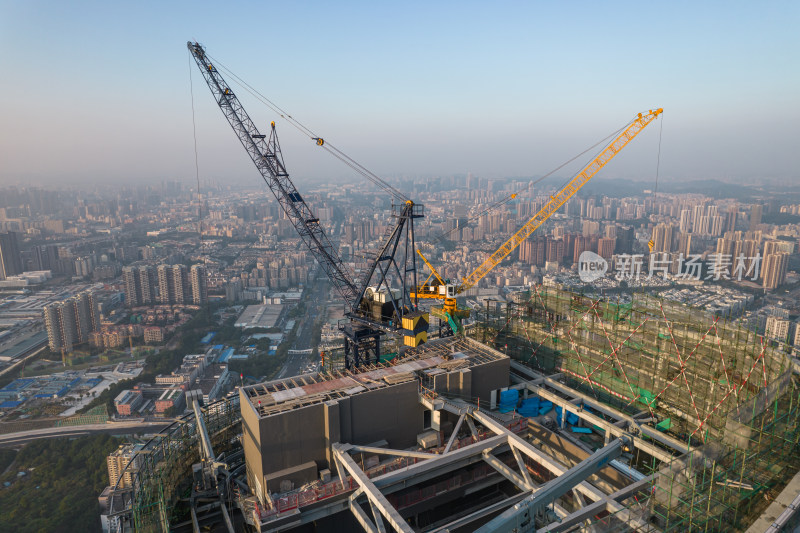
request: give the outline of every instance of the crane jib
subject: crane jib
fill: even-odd
[[[662,113],[663,109],[658,109],[645,115],[641,114],[629,124],[623,132],[616,138],[612,142],[563,188],[546,203],[539,212],[522,227],[458,286],[456,292],[460,293],[472,287],[524,241],[556,211],[568,201],[584,185],[645,127]]]
[[[357,301],[357,290],[353,278],[320,225],[317,218],[298,192],[289,178],[280,154],[280,148],[273,123],[271,136],[268,143],[255,126],[236,96],[222,77],[218,69],[211,64],[202,47],[196,43],[188,42],[187,46],[199,68],[220,109],[283,210],[312,254],[328,275],[334,285],[345,301],[351,306]]]

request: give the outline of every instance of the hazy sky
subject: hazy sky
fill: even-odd
[[[720,178],[737,180],[768,177],[794,183],[800,179],[796,157],[800,142],[800,2],[781,2],[359,2],[150,2],[0,1],[0,184],[123,182],[174,179],[195,182],[189,70],[193,77],[201,178],[253,184],[259,176],[218,109],[186,49],[186,40],[199,40],[208,53],[362,164],[382,176],[467,173],[492,177],[541,175],[628,122],[638,111],[664,107],[661,170],[662,179]],[[287,165],[293,176],[334,179],[353,174],[240,89],[236,92],[260,127],[276,119]],[[653,179],[660,124],[647,128],[603,173],[608,177]]]

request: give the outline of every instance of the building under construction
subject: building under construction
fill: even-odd
[[[117,519],[118,529],[132,526],[138,530],[194,530],[217,523],[221,530],[284,531],[746,531],[750,526],[777,531],[794,523],[799,465],[800,399],[792,360],[750,330],[697,310],[642,295],[620,304],[550,288],[537,287],[507,303],[487,302],[468,336],[434,339],[387,363],[309,374],[241,388],[238,395],[196,413],[149,442],[138,462],[133,491],[125,494]],[[212,464],[216,481],[210,486],[198,472]],[[198,464],[198,436],[205,459]],[[783,515],[774,507],[787,498]]]

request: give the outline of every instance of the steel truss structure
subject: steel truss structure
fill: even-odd
[[[486,302],[470,335],[500,349],[516,361],[511,367],[520,388],[561,405],[608,438],[626,431],[635,435],[636,451],[632,462],[651,479],[648,490],[638,495],[634,508],[660,531],[728,531],[745,529],[800,467],[800,385],[791,358],[771,345],[767,339],[737,322],[647,295],[634,295],[629,302],[592,298],[552,287],[535,287],[528,293],[520,293],[510,302]],[[589,522],[600,531],[631,530],[629,525],[612,514],[595,514]]]

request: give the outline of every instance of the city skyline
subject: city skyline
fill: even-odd
[[[5,2],[0,3],[0,38],[8,51],[0,63],[14,75],[6,88],[25,87],[1,104],[6,126],[0,130],[0,183],[5,185],[149,182],[174,179],[190,184],[195,180],[189,59],[184,42],[198,39],[213,57],[316,132],[381,176],[474,173],[485,177],[540,176],[598,141],[638,113],[657,106],[665,108],[663,135],[653,129],[623,156],[607,177],[646,180],[655,178],[659,136],[662,142],[659,174],[667,181],[706,178],[730,181],[764,178],[792,184],[798,180],[789,155],[798,133],[798,110],[792,99],[800,87],[798,74],[786,67],[799,49],[791,29],[800,12],[794,5],[753,6],[716,3],[665,10],[656,6],[580,4],[573,10],[539,4],[494,6],[410,4],[402,8],[368,5],[239,6],[227,12],[185,4],[144,8],[87,3],[67,7],[50,1],[33,4]],[[257,179],[195,71],[192,85],[201,178],[247,184]],[[348,179],[353,173],[297,133],[289,124],[237,89],[261,128],[276,119],[290,173],[300,179]]]

